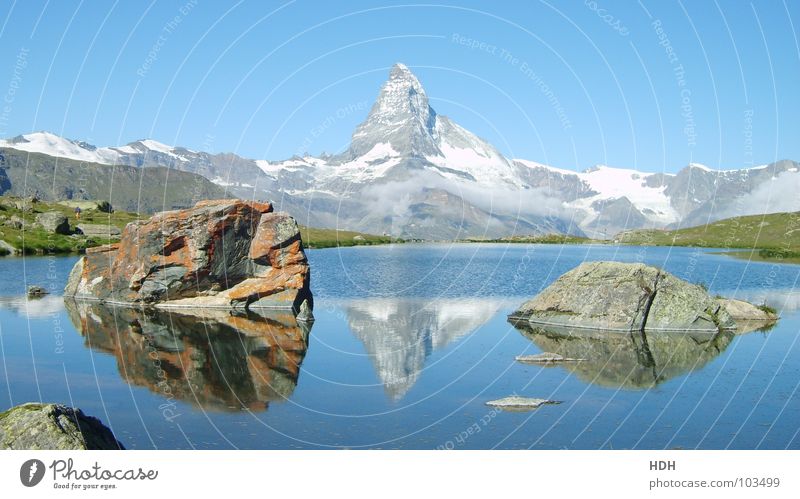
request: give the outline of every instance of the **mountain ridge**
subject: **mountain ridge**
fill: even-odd
[[[211,154],[143,139],[118,147],[98,147],[45,132],[23,135],[0,142],[0,146],[107,164],[121,164],[143,168],[160,166],[199,174],[236,196],[271,200],[309,225],[347,229],[406,238],[449,239],[478,236],[486,237],[555,232],[605,238],[621,231],[640,228],[675,228],[730,216],[759,213],[763,210],[792,211],[785,196],[771,197],[770,183],[800,186],[799,163],[787,160],[736,170],[715,170],[694,162],[675,173],[642,171],[598,165],[579,172],[523,159],[506,158],[494,146],[433,109],[421,83],[406,65],[393,66],[365,120],[354,130],[350,146],[340,154],[319,157],[307,156],[278,161],[246,159],[233,153]]]

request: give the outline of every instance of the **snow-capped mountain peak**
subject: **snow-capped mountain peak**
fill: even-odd
[[[673,223],[679,221],[680,217],[676,210],[671,206],[670,198],[665,195],[666,186],[658,182],[653,181],[657,174],[640,172],[636,170],[610,167],[606,165],[597,165],[577,175],[593,192],[598,193],[575,202],[574,206],[590,210],[593,203],[625,198],[637,209],[647,213],[652,221],[662,225]]]
[[[190,156],[195,156],[199,153],[182,147],[171,146],[152,139],[144,139],[130,143],[122,148],[116,150],[148,154],[156,157],[160,156],[169,162],[177,161],[180,162],[191,162]]]
[[[86,142],[68,139],[47,131],[41,131],[20,135],[8,140],[0,140],[0,147],[6,147],[31,153],[39,153],[54,157],[103,164],[127,164],[126,156],[151,153],[163,154],[180,161],[189,161],[186,157],[175,153],[176,148],[151,139],[145,139],[129,143],[125,146],[113,147],[97,147]],[[193,153],[192,151],[185,150],[186,152]]]
[[[466,180],[482,183],[485,188],[504,187],[522,187],[511,163],[491,145],[446,117],[438,114],[430,105],[426,92],[417,77],[405,65],[398,63],[391,68],[388,79],[382,86],[377,99],[365,121],[357,127],[352,137],[347,163],[357,165],[364,163],[374,166],[381,159],[393,166],[412,163],[414,168],[430,168],[439,176],[452,180]],[[364,172],[364,179],[372,180],[392,170],[382,165],[378,174],[371,168]],[[377,152],[390,152],[380,156]]]
[[[144,139],[144,140],[137,141],[146,148],[153,151],[160,152],[166,154],[172,154],[174,147],[170,146],[154,140],[150,139]]]
[[[382,119],[389,123],[402,121],[409,118],[417,120],[431,132],[435,114],[429,105],[428,98],[422,85],[413,73],[404,64],[398,63],[392,67],[388,80],[384,84],[370,114],[373,119]]]
[[[436,141],[436,113],[430,106],[424,89],[419,81],[404,64],[393,65],[388,79],[382,86],[377,99],[365,121],[357,127],[353,134],[349,152],[352,159],[370,152],[377,144],[387,143],[400,154],[406,156],[417,156],[434,155],[439,153]]]
[[[0,140],[0,146],[7,147],[31,153],[38,153],[56,157],[88,162],[101,163],[115,163],[119,153],[110,148],[98,148],[82,141],[70,140],[47,131],[41,131],[21,135],[8,140]]]
[[[713,169],[703,164],[699,163],[692,162],[687,165],[689,168],[693,168],[705,171],[714,171]]]

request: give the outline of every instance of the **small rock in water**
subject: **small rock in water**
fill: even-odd
[[[771,308],[764,306],[760,307],[745,301],[718,297],[717,302],[721,304],[736,321],[759,321],[764,322],[775,321],[779,318],[776,312]]]
[[[524,363],[546,363],[569,362],[575,362],[584,360],[584,359],[564,357],[560,354],[548,352],[543,352],[543,353],[532,355],[522,355],[515,358],[516,361]]]
[[[43,296],[50,294],[44,287],[38,286],[30,286],[27,291],[27,296],[30,298],[39,298]]]
[[[486,405],[506,410],[532,410],[546,404],[559,404],[562,402],[545,399],[534,398],[515,396],[510,396],[500,399],[486,402]]]

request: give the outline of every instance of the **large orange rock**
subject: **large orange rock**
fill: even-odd
[[[65,291],[66,296],[126,304],[152,305],[157,307],[287,309],[293,310],[301,318],[310,318],[312,298],[309,286],[310,273],[296,221],[286,213],[274,213],[270,204],[237,200],[200,201],[193,208],[159,213],[149,219],[128,224],[123,231],[119,243],[90,249],[76,264],[71,273]]]

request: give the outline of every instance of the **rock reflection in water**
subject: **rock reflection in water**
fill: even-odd
[[[543,351],[556,353],[566,357],[584,359],[578,362],[551,364],[571,371],[584,381],[601,386],[628,389],[646,389],[675,377],[701,368],[726,349],[734,337],[734,332],[707,333],[691,332],[650,332],[646,334],[636,331],[627,333],[569,328],[535,327],[522,323],[514,323],[515,327]]]
[[[345,306],[349,328],[364,345],[388,396],[395,401],[401,399],[416,382],[425,364],[426,359],[432,352],[477,329],[494,316],[502,305],[500,300],[468,299],[427,300],[403,298],[385,298],[381,299],[357,300],[348,302]]]
[[[106,306],[93,302],[67,300],[65,304],[72,321],[90,348],[109,353],[116,357],[120,374],[126,382],[148,388],[166,398],[189,402],[208,410],[265,410],[271,400],[286,400],[296,388],[301,364],[307,350],[309,326],[296,320],[289,312],[268,317],[253,315],[232,315],[227,311],[206,310],[199,316],[187,311],[143,311],[131,308]]]

